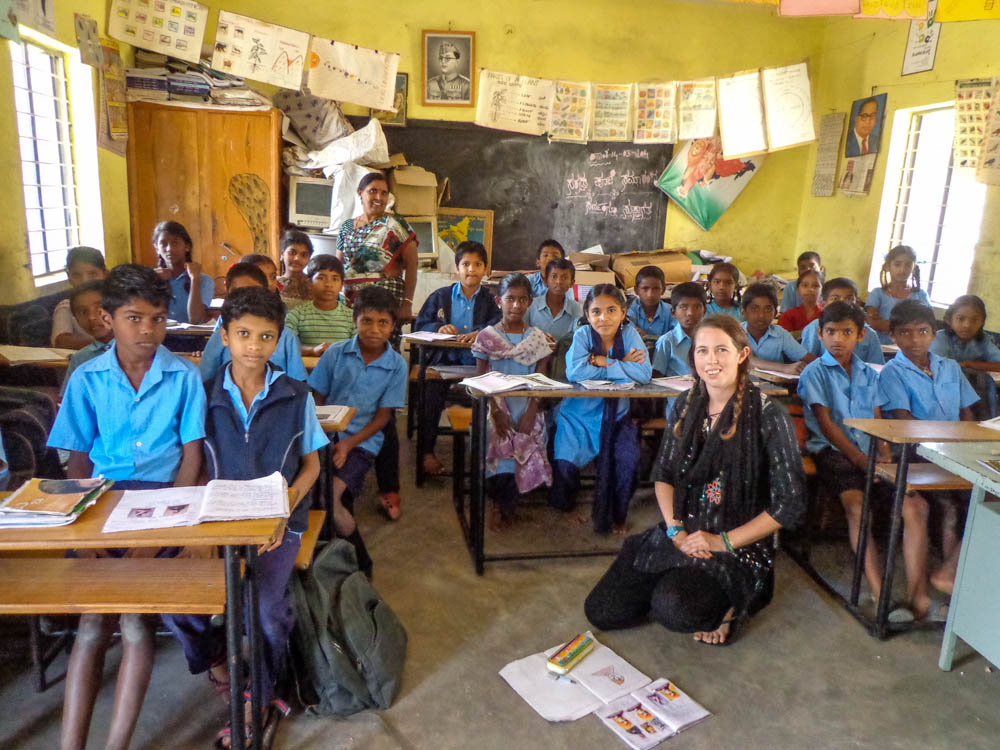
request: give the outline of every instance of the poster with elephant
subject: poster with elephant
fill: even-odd
[[[678,146],[670,163],[657,181],[657,186],[673,200],[697,225],[707,232],[714,225],[745,188],[765,159],[764,154],[734,159],[723,159],[721,139],[717,135],[710,138],[693,139]]]

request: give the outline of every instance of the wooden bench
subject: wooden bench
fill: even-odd
[[[945,470],[934,464],[924,463],[912,463],[908,466],[906,486],[906,492],[945,490],[972,490],[971,483]],[[876,467],[876,477],[895,485],[898,465],[893,463],[878,463]]]
[[[446,408],[445,412],[453,442],[453,502],[457,511],[464,513],[465,473],[465,442],[467,434],[471,436],[472,408],[454,405]]]
[[[326,512],[322,510],[309,510],[308,515],[308,525],[306,530],[302,533],[299,550],[294,565],[294,569],[304,570],[310,567],[315,549],[326,517]]]

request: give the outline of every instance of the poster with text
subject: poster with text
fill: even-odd
[[[993,86],[993,79],[969,79],[955,82],[955,116],[954,167],[976,168],[986,131],[987,121],[990,115]]]
[[[860,19],[883,19],[903,21],[920,20],[926,20],[928,13],[928,0],[862,0],[860,12],[853,18]]]
[[[876,153],[869,154],[845,159],[844,171],[840,180],[839,189],[842,194],[858,197],[869,195],[874,176]]]
[[[136,47],[175,57],[193,63],[199,62],[208,14],[208,8],[192,0],[112,0],[107,31],[111,37]]]
[[[630,140],[633,84],[593,84],[593,104],[591,126],[591,136],[592,140],[620,142]]]
[[[677,106],[676,102],[677,82],[672,81],[656,83],[636,83],[635,126],[634,143],[675,143],[677,139]]]
[[[591,84],[587,82],[556,81],[548,133],[550,140],[583,143],[587,143],[587,130],[591,106]]]
[[[846,113],[839,112],[826,115],[821,118],[812,185],[811,194],[817,197],[828,197],[834,194],[840,142],[843,135]]]
[[[388,53],[313,36],[310,43],[310,60],[307,75],[307,85],[313,95],[341,102],[345,102],[380,110],[393,110],[396,75],[400,57],[398,53]]]
[[[716,82],[714,78],[706,78],[698,80],[685,81],[678,83],[678,139],[683,140],[698,138],[711,138],[716,132]]]
[[[673,158],[657,182],[657,186],[679,205],[698,226],[707,231],[712,227],[746,187],[765,159],[765,155],[757,155],[740,159],[723,159],[720,137],[688,140],[675,150]]]
[[[309,41],[309,34],[226,11],[220,10],[211,67],[222,72],[294,90],[300,90]]]
[[[1000,185],[1000,105],[1000,78],[994,80],[991,97],[991,105],[982,141],[977,165],[976,178],[981,183],[993,185]]]
[[[911,20],[902,69],[902,76],[933,70],[942,25],[936,21],[937,0],[930,0],[928,7],[928,16],[926,20]]]
[[[555,92],[555,82],[550,80],[480,69],[475,123],[480,126],[533,135],[542,135],[547,131]]]
[[[110,137],[115,140],[126,141],[128,136],[126,93],[124,68],[119,49],[118,43],[112,40],[103,39],[101,43],[102,53],[102,67],[101,71],[104,87],[105,99]]]
[[[769,147],[771,151],[789,148],[812,142],[816,139],[814,124],[809,76],[806,62],[794,65],[763,69],[761,76]]]

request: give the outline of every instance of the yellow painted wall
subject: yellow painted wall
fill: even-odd
[[[830,21],[823,36],[819,83],[813,94],[816,117],[834,111],[849,112],[852,101],[876,93],[886,93],[888,110],[871,191],[867,197],[811,197],[808,179],[802,185],[802,209],[798,227],[798,248],[820,252],[828,272],[848,276],[865,286],[871,265],[891,131],[895,110],[953,100],[955,79],[1000,76],[1000,57],[997,52],[1000,35],[1000,21],[980,21],[943,24],[934,70],[904,77],[900,75],[909,24],[889,21],[855,21],[840,19]],[[1000,308],[1000,287],[995,273],[1000,259],[1000,187],[990,187],[969,293],[980,294],[994,311]],[[808,148],[810,165],[815,157],[814,147]]]

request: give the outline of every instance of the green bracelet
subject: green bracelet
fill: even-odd
[[[724,530],[721,534],[722,540],[728,552],[732,553],[734,552],[734,548],[730,541],[727,533]]]

